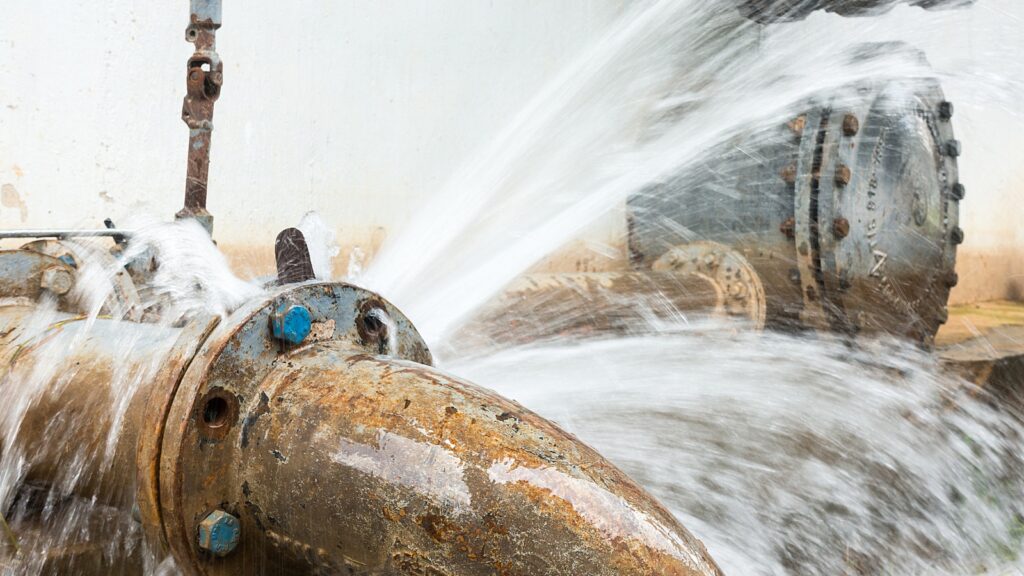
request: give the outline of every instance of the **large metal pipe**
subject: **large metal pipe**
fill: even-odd
[[[179,481],[170,497],[179,513],[164,522],[188,535],[196,520],[222,506],[243,520],[239,553],[213,561],[192,543],[188,550],[191,560],[210,574],[272,573],[523,574],[708,574],[716,571],[699,543],[635,484],[588,447],[521,406],[424,365],[372,355],[339,341],[298,349],[254,387],[240,416],[241,425],[213,452],[196,445],[182,445],[176,462]]]
[[[529,274],[516,279],[496,298],[489,302],[451,336],[446,343],[464,355],[492,351],[496,347],[526,344],[548,339],[597,337],[610,334],[643,335],[667,326],[709,317],[729,317],[743,321],[752,329],[764,329],[767,306],[765,292],[759,275],[739,252],[718,244],[702,242],[674,249],[659,269],[642,271]]]
[[[184,574],[307,573],[472,575],[483,574],[719,574],[702,545],[645,492],[586,445],[521,406],[430,367],[430,353],[406,317],[376,295],[349,285],[316,283],[287,286],[223,319],[199,319],[179,328],[41,312],[31,305],[0,306],[0,357],[11,366],[0,385],[0,392],[17,401],[5,416],[21,423],[0,433],[7,455],[25,457],[24,485],[129,510],[134,504],[149,548],[170,552]],[[31,516],[12,518],[17,533],[27,534]]]
[[[35,306],[0,306],[0,360],[6,368],[0,391],[8,400],[3,422],[14,427],[0,431],[0,444],[4,451],[18,451],[26,460],[23,483],[48,486],[54,490],[130,510],[134,501],[135,453],[145,401],[155,387],[162,385],[162,360],[171,354],[178,330],[148,324],[126,323],[100,319],[90,323],[85,316],[40,312]]]

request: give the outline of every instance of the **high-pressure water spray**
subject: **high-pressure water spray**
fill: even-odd
[[[704,548],[670,513],[630,479],[579,440],[520,405],[433,368],[430,350],[407,317],[378,295],[348,284],[316,282],[305,241],[298,229],[282,232],[276,244],[278,277],[263,294],[224,317],[203,315],[161,319],[159,305],[140,312],[140,293],[147,293],[160,256],[147,256],[143,272],[130,275],[104,251],[86,252],[59,230],[18,250],[0,251],[0,359],[6,367],[0,390],[32,399],[11,412],[18,425],[0,429],[3,456],[25,455],[4,511],[26,553],[0,559],[0,567],[49,573],[140,574],[144,564],[141,549],[158,558],[168,554],[184,575],[306,574],[474,576],[483,575],[703,576],[720,574]],[[222,82],[222,66],[213,36],[220,25],[220,0],[193,0],[187,38],[197,46],[188,66],[188,91],[182,112],[190,133],[185,206],[177,217],[197,219],[209,232],[213,222],[205,206],[213,110]],[[88,274],[86,263],[103,253],[113,274],[113,289],[99,306],[74,289]],[[56,518],[83,519],[91,526],[82,542],[48,541]],[[118,239],[129,232],[109,229],[105,234]]]
[[[959,206],[965,195],[956,164],[961,148],[952,131],[953,107],[934,78],[906,78],[859,82],[795,105],[791,121],[754,126],[708,151],[705,157],[665,179],[629,196],[626,211],[631,272],[531,274],[520,279],[482,310],[474,323],[464,325],[453,340],[461,346],[498,338],[506,342],[569,334],[624,333],[649,329],[651,319],[671,321],[679,315],[739,317],[755,329],[816,330],[850,335],[887,333],[928,345],[948,318],[947,300],[958,279],[955,270],[956,252],[965,235],[959,224]],[[865,51],[907,49],[904,45],[864,46]],[[571,311],[588,309],[585,318]]]

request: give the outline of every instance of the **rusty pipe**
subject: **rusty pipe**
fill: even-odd
[[[372,355],[339,341],[299,349],[282,361],[252,390],[224,447],[199,462],[194,446],[180,448],[191,456],[179,460],[182,482],[174,495],[184,513],[169,521],[188,527],[207,512],[225,506],[241,520],[243,537],[237,553],[223,559],[210,559],[195,545],[188,547],[193,565],[205,567],[205,574],[236,574],[249,571],[284,573],[508,574],[669,575],[711,574],[718,572],[700,544],[666,511],[623,474],[587,446],[521,406],[424,365]]]
[[[641,335],[659,328],[698,318],[729,318],[745,322],[754,329],[764,328],[767,302],[760,277],[740,252],[712,242],[697,242],[672,249],[648,271],[635,271],[560,273],[537,273],[521,276],[475,313],[471,320],[458,328],[446,343],[463,355],[492,350],[496,347],[527,344],[545,339],[602,337],[610,334]]]
[[[345,284],[305,284],[285,287],[221,320],[198,320],[180,329],[56,314],[45,325],[32,327],[38,317],[33,306],[0,306],[0,354],[10,367],[1,384],[7,396],[32,399],[15,434],[0,441],[30,457],[25,482],[127,509],[135,504],[148,548],[168,551],[185,574],[234,574],[266,569],[285,574],[348,572],[354,574],[719,574],[702,545],[650,496],[587,446],[519,405],[432,368],[429,351],[406,317],[377,295]],[[241,525],[237,549],[220,558],[200,543],[201,525],[212,513],[231,514]],[[272,327],[294,306],[306,310],[311,325],[301,341],[284,341]]]
[[[25,456],[24,483],[50,486],[60,492],[74,491],[74,495],[130,510],[134,501],[135,445],[140,432],[144,401],[161,379],[161,360],[173,354],[176,330],[154,325],[97,320],[92,324],[83,316],[62,313],[42,314],[34,305],[0,306],[0,360],[6,368],[0,384],[0,393],[8,399],[0,441],[3,451],[16,451]]]

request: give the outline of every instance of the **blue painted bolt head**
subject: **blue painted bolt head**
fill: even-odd
[[[301,305],[286,304],[281,306],[271,319],[273,337],[294,344],[298,344],[305,340],[311,330],[311,315],[308,309]]]
[[[237,547],[240,537],[240,524],[238,519],[229,513],[220,510],[216,510],[208,515],[199,525],[198,546],[202,549],[216,556],[221,557],[228,555]]]

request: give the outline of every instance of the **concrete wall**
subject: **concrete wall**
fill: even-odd
[[[483,144],[584,45],[594,40],[621,10],[620,1],[604,1],[324,0],[284,3],[266,0],[226,1],[218,45],[225,64],[225,87],[216,111],[209,206],[216,219],[217,239],[230,247],[269,249],[278,230],[296,224],[307,210],[317,210],[350,241],[379,242],[386,230],[411,218],[416,202],[438,188],[470,152]],[[90,226],[140,209],[162,217],[170,217],[182,204],[187,129],[180,119],[185,62],[192,49],[183,39],[188,17],[188,0],[161,2],[60,0],[42,4],[29,0],[6,0],[0,14],[0,181],[2,188],[1,227]]]
[[[415,208],[579,50],[596,39],[623,10],[624,0],[361,0],[312,0],[292,3],[227,0],[219,45],[226,64],[225,88],[217,109],[209,206],[216,219],[216,237],[242,271],[267,271],[273,238],[280,229],[296,224],[306,210],[317,210],[336,229],[343,244],[372,254],[389,232],[415,215]],[[0,12],[0,227],[98,226],[107,215],[121,221],[134,212],[169,218],[181,205],[187,131],[180,119],[184,64],[191,47],[183,41],[188,1],[161,2],[60,0],[48,3],[8,0]],[[962,250],[963,281],[953,297],[959,301],[1018,295],[1024,274],[1024,235],[1019,228],[1024,174],[1015,161],[1024,147],[1020,78],[1024,77],[1024,37],[1017,28],[1024,11],[1018,0],[981,0],[975,9],[952,16],[905,8],[880,19],[846,20],[821,14],[793,27],[834,27],[837,33],[862,35],[865,40],[905,39],[925,49],[957,105],[956,127],[966,149],[961,165],[968,193],[962,216],[968,239]],[[553,258],[548,267],[615,267],[607,257],[573,248]],[[596,225],[590,236],[612,243],[621,241],[621,225]],[[350,252],[344,249],[336,264],[343,270]]]

